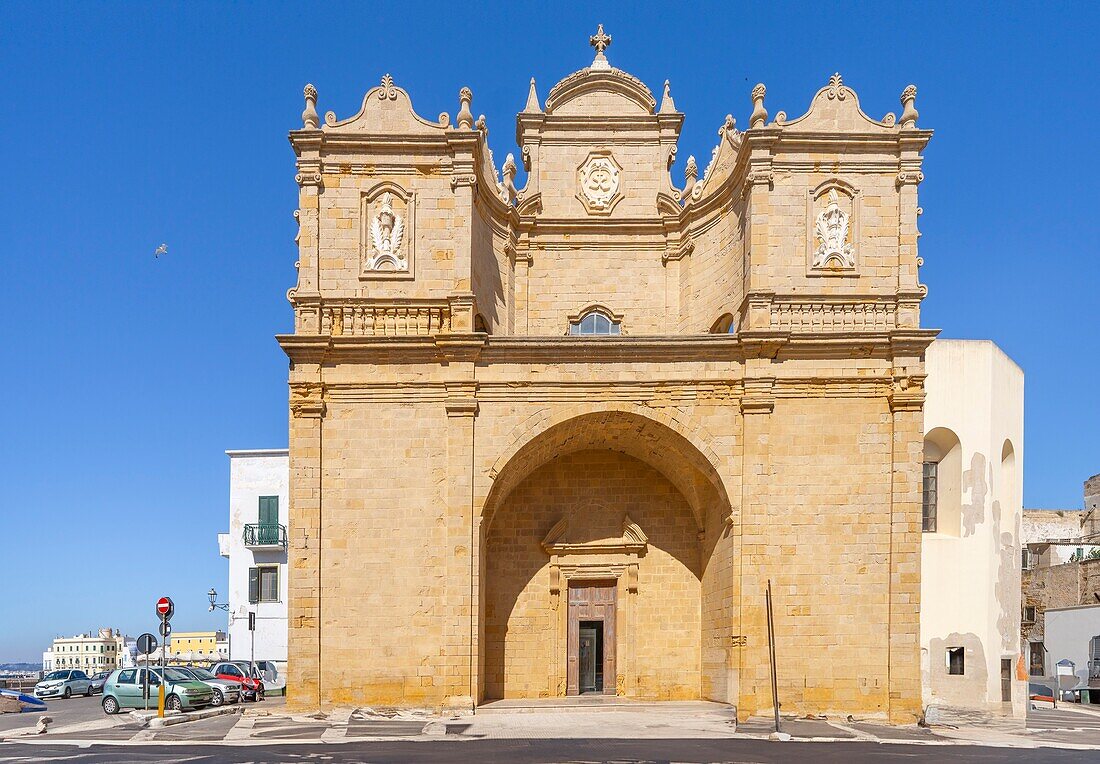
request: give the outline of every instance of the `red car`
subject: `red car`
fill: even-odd
[[[248,661],[226,661],[215,664],[210,670],[217,678],[236,682],[241,685],[241,697],[245,700],[260,701],[264,700],[264,685],[257,669],[251,668]]]

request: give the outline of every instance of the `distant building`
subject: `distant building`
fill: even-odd
[[[991,341],[936,340],[926,352],[926,389],[922,508],[924,534],[921,549],[921,653],[924,700],[928,717],[960,710],[1023,718],[1026,707],[1026,674],[1020,643],[1020,528],[1021,520],[1024,375],[1020,368]]]
[[[226,632],[218,631],[199,631],[197,632],[178,632],[171,635],[168,651],[168,656],[170,661],[195,662],[215,661],[229,657],[219,652],[218,645],[226,640]]]
[[[1059,661],[1070,660],[1075,662],[1078,676],[1100,687],[1100,663],[1096,663],[1092,678],[1087,673],[1088,667],[1078,662],[1082,655],[1091,654],[1091,637],[1100,637],[1100,626],[1092,633],[1077,632],[1078,627],[1088,630],[1096,613],[1092,611],[1077,612],[1083,607],[1100,604],[1100,510],[1095,506],[1100,489],[1100,475],[1089,478],[1084,484],[1085,510],[1026,510],[1024,514],[1023,539],[1025,546],[1021,553],[1022,580],[1022,604],[1021,637],[1027,651],[1029,675],[1035,678],[1053,678]],[[1060,610],[1058,633],[1053,634],[1046,615]],[[1100,652],[1088,659],[1100,662]],[[1100,639],[1094,645],[1100,649]]]
[[[253,657],[253,635],[249,629],[249,612],[255,612],[254,659],[275,662],[281,671],[285,671],[287,658],[287,551],[289,459],[287,449],[268,450],[232,450],[226,452],[230,459],[230,505],[229,532],[218,535],[220,554],[229,559],[229,583],[228,588],[229,620],[228,653],[232,660],[248,660]]]
[[[133,639],[122,635],[117,629],[103,628],[96,633],[79,634],[73,637],[59,637],[54,640],[50,650],[43,652],[43,671],[50,671],[62,669],[77,669],[85,671],[88,675],[130,665],[124,662],[131,658],[124,648]]]
[[[1076,680],[1060,679],[1061,689],[1100,688],[1100,606],[1094,598],[1091,603],[1068,607],[1048,608],[1045,613],[1045,645],[1049,660],[1049,674],[1072,674]],[[1100,560],[1094,566],[1100,574]],[[1091,698],[1095,703],[1095,694]],[[1094,586],[1100,581],[1093,581]]]

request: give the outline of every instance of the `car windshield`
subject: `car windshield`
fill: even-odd
[[[192,667],[187,670],[199,679],[202,680],[209,680],[217,678],[208,671],[204,669],[196,667]]]
[[[62,680],[68,678],[68,671],[54,671],[44,677],[44,680]]]
[[[179,670],[171,668],[166,668],[162,670],[164,676],[168,681],[175,682],[179,682],[192,681],[193,678]],[[160,670],[156,670],[156,673],[160,674]]]

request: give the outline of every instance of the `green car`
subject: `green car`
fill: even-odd
[[[179,711],[197,709],[211,705],[213,701],[213,691],[208,685],[172,668],[141,668],[115,669],[104,683],[102,705],[106,714],[115,714],[124,708],[156,708],[160,683],[164,680],[165,704],[166,709]],[[143,689],[148,679],[150,696],[145,700]]]

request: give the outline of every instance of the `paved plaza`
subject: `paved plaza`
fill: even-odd
[[[1100,711],[1072,706],[1030,711],[1026,729],[995,725],[887,726],[873,723],[816,718],[784,718],[781,725],[792,741],[771,741],[772,719],[756,717],[738,725],[729,706],[703,702],[606,704],[598,708],[557,704],[502,705],[468,716],[440,716],[424,712],[358,708],[311,715],[288,714],[281,698],[239,708],[240,712],[154,729],[128,714],[108,717],[99,712],[98,698],[52,703],[48,714],[55,719],[47,735],[34,735],[36,713],[0,717],[0,763],[61,760],[78,762],[189,761],[317,760],[322,761],[449,761],[482,759],[508,761],[603,761],[658,762],[781,761],[812,756],[823,761],[856,761],[903,754],[918,761],[1079,761],[1083,751],[1100,752]]]

